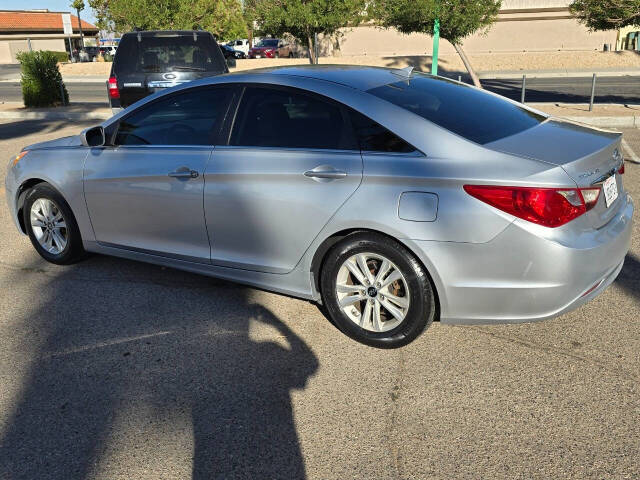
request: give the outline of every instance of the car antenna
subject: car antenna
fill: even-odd
[[[414,69],[414,67],[413,66],[409,66],[399,70],[398,73],[400,75],[407,78],[410,78]]]

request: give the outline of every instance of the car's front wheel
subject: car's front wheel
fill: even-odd
[[[331,319],[345,334],[362,343],[379,348],[396,348],[410,343],[432,323],[436,312],[434,292],[428,275],[421,263],[401,244],[383,235],[363,233],[350,236],[334,246],[324,260],[321,276],[321,290],[323,302]]]
[[[66,201],[56,190],[46,183],[36,185],[27,192],[23,208],[23,220],[28,235],[36,251],[47,261],[57,264],[68,264],[73,263],[80,259],[84,254],[80,232],[72,212]]]

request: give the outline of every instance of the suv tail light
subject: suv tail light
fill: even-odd
[[[617,172],[622,175],[623,174],[625,173],[625,166],[624,161],[619,168]]]
[[[115,76],[111,76],[108,80],[108,93],[110,98],[116,99],[120,98],[119,89],[118,91],[117,81]]]
[[[517,217],[537,224],[552,228],[561,226],[580,216],[595,206],[599,198],[600,188],[568,189],[504,186],[478,185],[465,185],[464,190],[472,196],[492,206]]]

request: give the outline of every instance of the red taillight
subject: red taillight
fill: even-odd
[[[619,168],[618,171],[619,175],[620,173],[621,175],[625,173],[625,166],[624,161]]]
[[[109,78],[108,83],[108,93],[110,98],[116,99],[120,98],[119,90],[118,89],[116,77],[113,76]]]
[[[580,191],[585,204],[586,210],[587,211],[591,210],[597,203],[601,189],[599,188],[581,188]]]
[[[566,189],[479,185],[465,185],[464,190],[472,196],[492,206],[517,217],[544,226],[554,228],[563,225],[585,213],[596,204],[599,194],[599,189],[581,189],[589,199],[588,206],[580,189]],[[594,197],[594,190],[598,190]]]

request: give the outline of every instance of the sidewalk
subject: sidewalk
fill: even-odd
[[[598,104],[594,105],[593,111],[589,113],[588,104],[529,103],[529,106],[556,117],[564,118],[598,127],[615,129],[628,128],[640,128],[640,105]],[[109,107],[96,107],[73,103],[66,107],[25,109],[21,102],[0,103],[0,120],[6,119],[17,120],[67,120],[74,121],[101,120],[107,119],[113,116]]]

